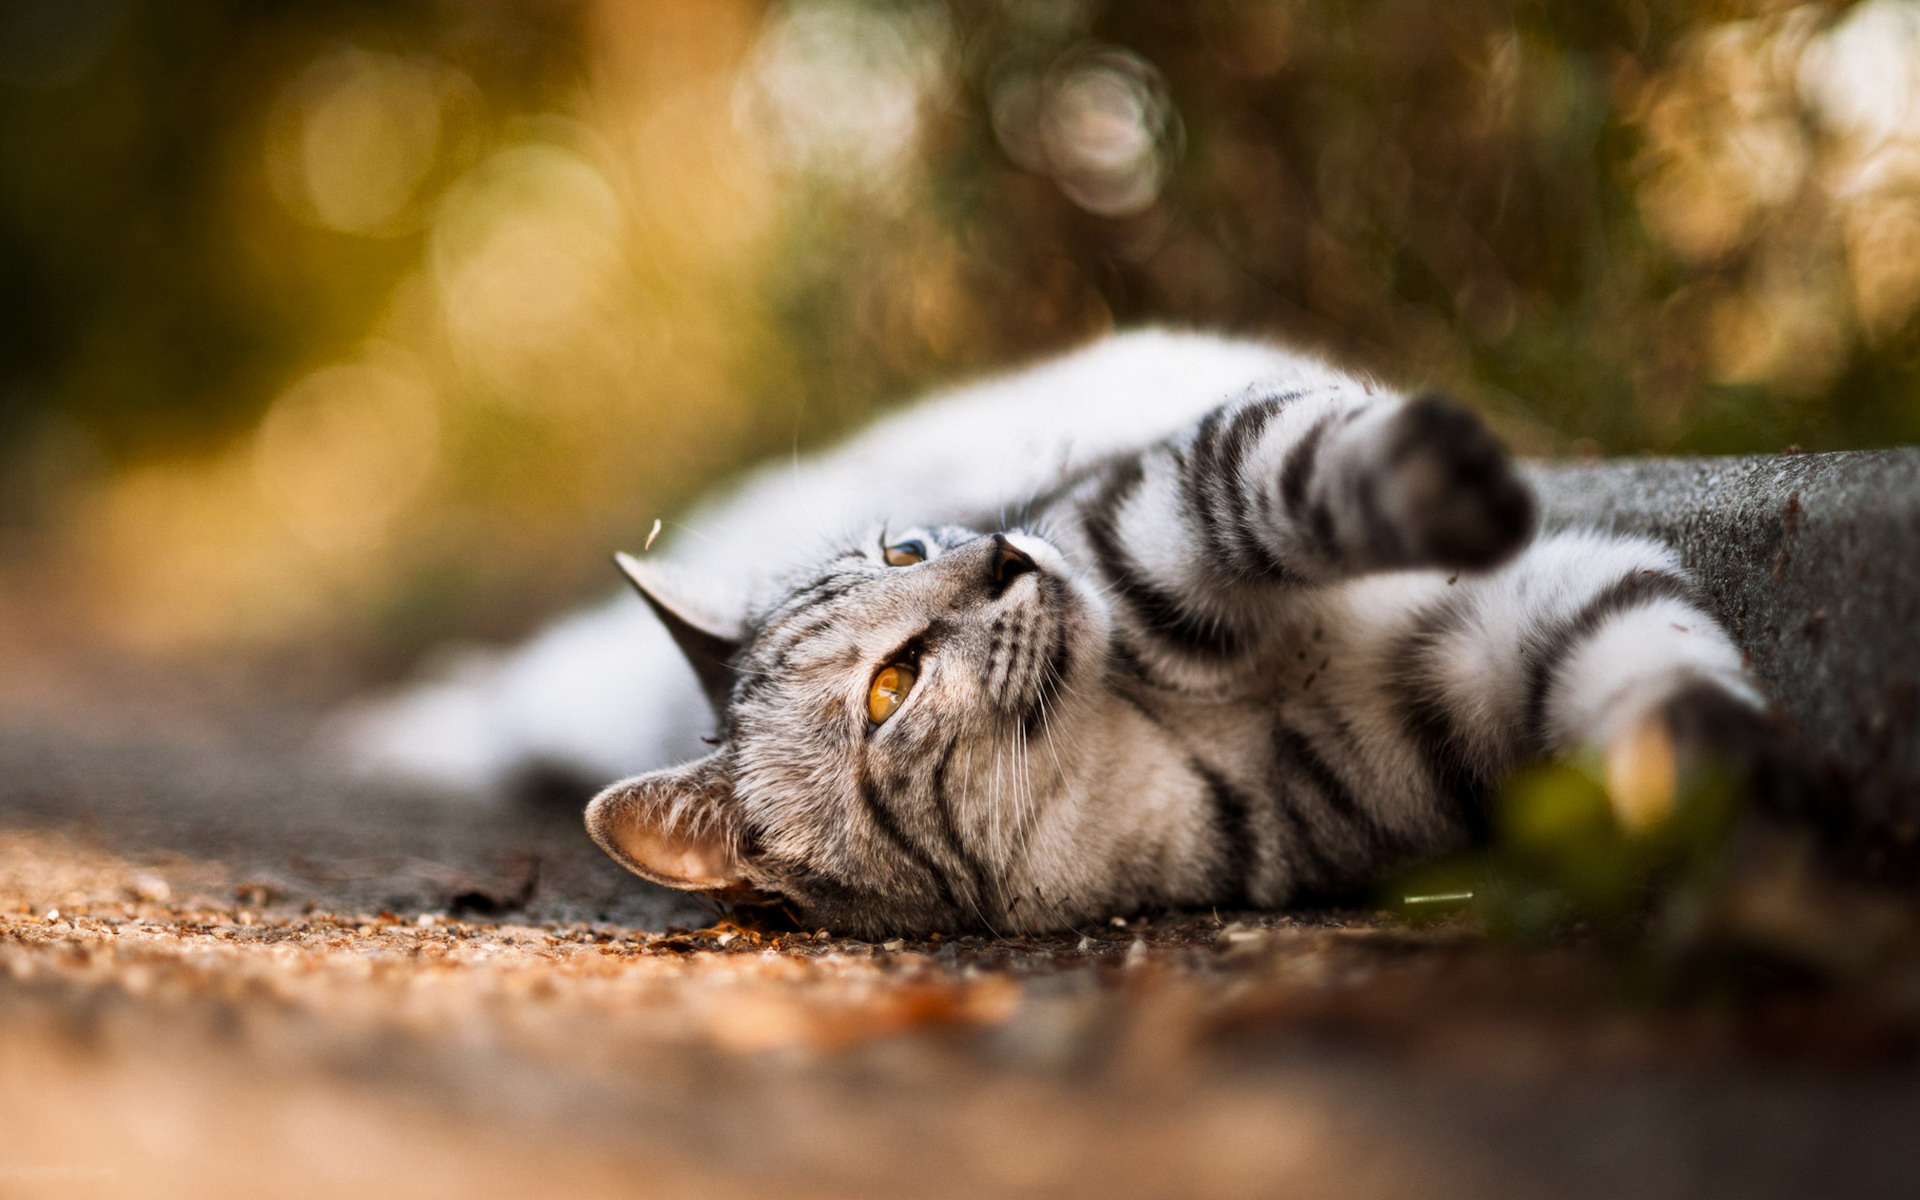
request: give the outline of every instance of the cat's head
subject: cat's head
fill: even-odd
[[[995,925],[1035,928],[1046,880],[1026,853],[1045,806],[1067,801],[1085,743],[1073,730],[1098,705],[1107,634],[1107,612],[1097,593],[1073,577],[1060,553],[1040,537],[945,527],[867,539],[796,578],[775,603],[743,622],[728,622],[672,598],[684,583],[660,567],[622,556],[621,565],[677,639],[705,686],[719,718],[718,748],[704,759],[615,783],[591,801],[585,820],[594,839],[623,865],[654,882],[734,900],[786,903],[812,922],[852,933],[876,934]]]

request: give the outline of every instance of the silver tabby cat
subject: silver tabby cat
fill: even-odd
[[[622,556],[622,564],[693,664],[719,719],[716,746],[705,758],[613,783],[586,810],[589,833],[624,866],[655,882],[738,900],[783,902],[816,924],[865,936],[933,930],[1043,931],[1154,906],[1280,906],[1302,896],[1352,893],[1398,865],[1465,845],[1487,832],[1489,792],[1514,768],[1556,756],[1598,754],[1625,819],[1656,819],[1689,755],[1707,753],[1713,729],[1762,727],[1758,691],[1673,552],[1658,543],[1573,529],[1536,532],[1532,494],[1479,420],[1443,398],[1403,398],[1309,360],[1280,357],[1266,377],[1172,434],[1076,468],[1018,511],[970,523],[913,527],[910,511],[797,571],[742,618],[718,618],[675,600],[685,581],[663,565]]]

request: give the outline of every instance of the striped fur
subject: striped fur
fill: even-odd
[[[1469,413],[1433,396],[1407,401],[1316,365],[1248,389],[1180,432],[1084,468],[1042,495],[1005,529],[998,520],[869,533],[793,576],[749,615],[721,713],[719,747],[695,767],[643,774],[607,788],[589,809],[589,828],[628,865],[661,882],[785,901],[827,927],[869,934],[935,929],[1044,930],[1150,906],[1282,905],[1302,895],[1350,893],[1404,862],[1463,845],[1486,833],[1489,790],[1518,765],[1599,747],[1689,695],[1756,711],[1759,701],[1733,647],[1668,547],[1573,529],[1535,535],[1531,497],[1490,435]],[[864,699],[877,670],[910,661],[919,679],[898,713],[875,726]],[[698,881],[645,856],[674,835],[673,853],[702,864]],[[884,547],[910,537],[928,548],[919,565],[887,566]],[[1034,566],[999,579],[1003,540]]]

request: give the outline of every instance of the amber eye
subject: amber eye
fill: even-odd
[[[925,560],[926,552],[924,544],[917,540],[910,540],[884,548],[884,557],[887,565],[898,567],[915,565]]]
[[[916,680],[916,672],[911,668],[901,664],[893,664],[881,670],[874,679],[868,695],[868,709],[870,718],[876,725],[885,721],[903,704]]]

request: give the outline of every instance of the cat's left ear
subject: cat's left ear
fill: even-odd
[[[616,564],[666,628],[692,668],[715,714],[721,713],[732,682],[731,661],[741,647],[743,635],[742,622],[721,614],[721,607],[704,595],[698,580],[670,563],[639,559],[624,553],[614,555]]]
[[[595,796],[585,811],[585,824],[591,838],[615,860],[642,877],[671,888],[709,893],[721,898],[751,902],[765,899],[745,880],[743,841],[734,812],[731,776],[717,753],[683,766],[659,770],[614,783]]]

